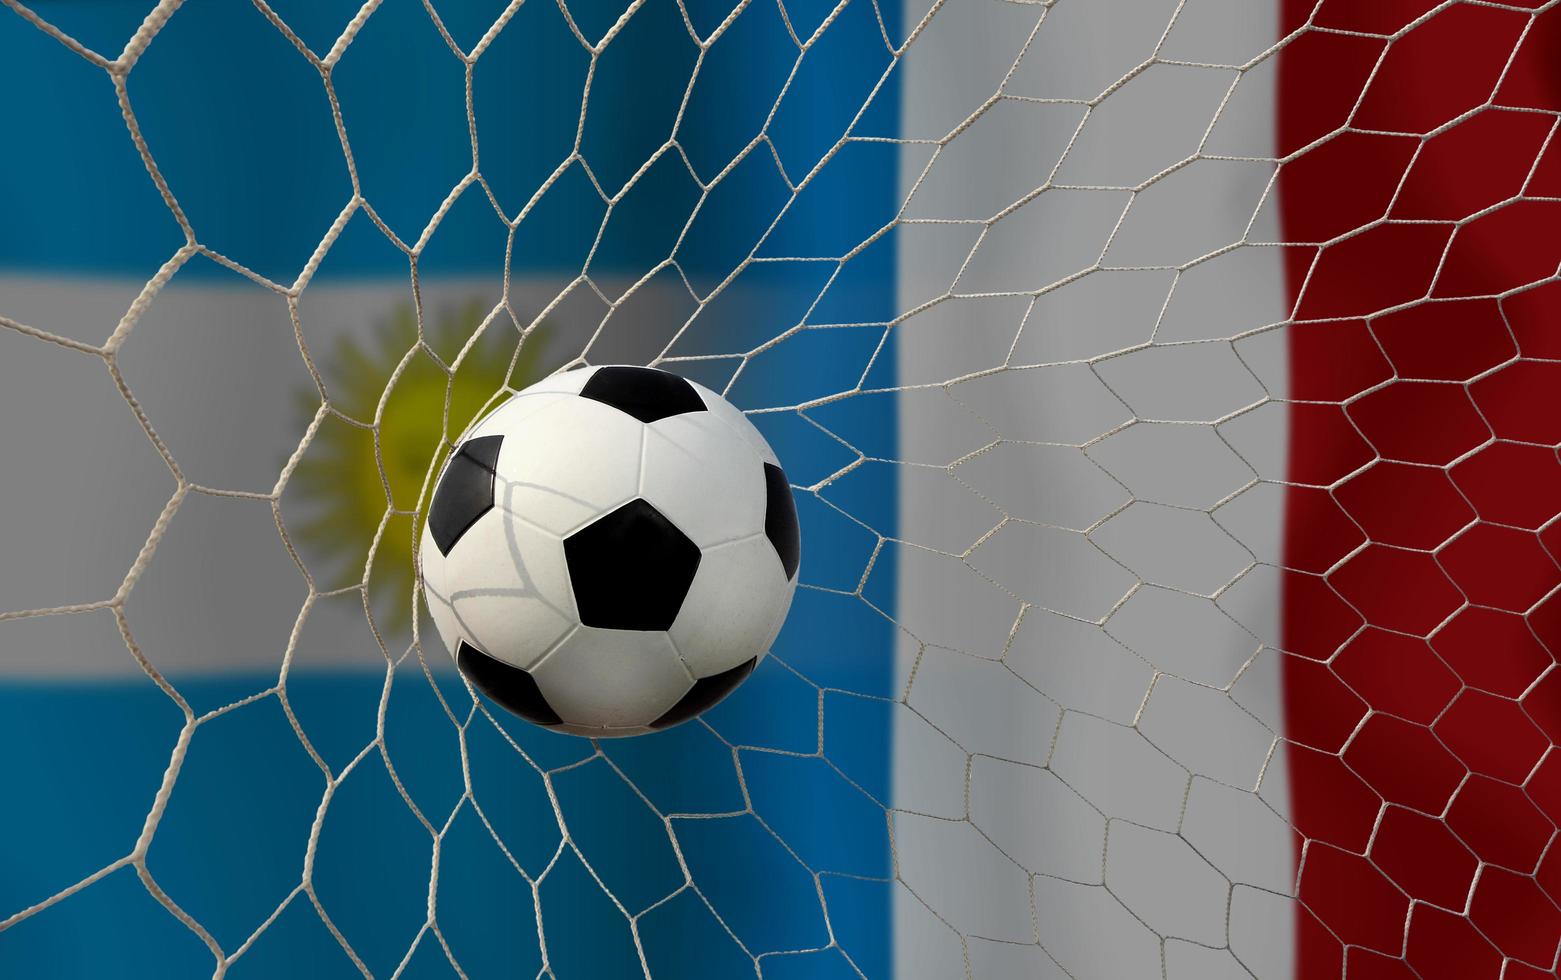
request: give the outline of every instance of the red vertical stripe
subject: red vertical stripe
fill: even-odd
[[[1438,3],[1427,0],[1282,0],[1284,32],[1308,28],[1280,54],[1277,143],[1284,162],[1278,182],[1284,230],[1288,248],[1288,283],[1296,314],[1290,344],[1292,410],[1284,585],[1285,695],[1294,822],[1304,838],[1298,858],[1297,977],[1480,980],[1554,975],[1561,928],[1561,680],[1561,461],[1561,285],[1555,282],[1561,249],[1561,6],[1535,14],[1542,0],[1514,0],[1508,8],[1457,4],[1416,23]]]

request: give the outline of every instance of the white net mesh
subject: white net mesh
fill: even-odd
[[[70,883],[54,881],[0,913],[0,947],[126,873],[205,947],[216,975],[239,971],[300,915],[317,922],[362,975],[728,976],[1235,977],[1538,976],[1552,969],[1561,928],[1552,860],[1552,596],[1557,586],[1553,341],[1557,175],[1553,4],[1405,3],[1365,12],[1288,4],[1260,13],[1230,0],[1026,3],[950,0],[893,11],[865,0],[808,8],[745,1],[729,11],[644,0],[620,9],[513,2],[492,20],[439,4],[366,3],[336,34],[306,40],[281,6],[254,6],[319,84],[349,185],[345,203],[291,280],[221,251],[142,131],[137,68],[196,6],[161,2],[113,57],[76,40],[64,19],[6,0],[14,14],[108,76],[134,150],[184,239],[107,330],[0,312],[11,338],[99,362],[176,482],[117,588],[0,613],[0,621],[110,617],[139,669],[179,711],[175,741],[133,844]],[[798,606],[770,661],[723,714],[639,747],[542,737],[471,697],[410,605],[414,521],[443,455],[469,419],[547,369],[619,359],[658,364],[725,390],[778,445],[803,511],[804,559]],[[286,311],[311,394],[308,421],[268,485],[221,484],[180,466],[204,421],[172,400],[149,412],[125,363],[164,304],[186,302],[219,319],[225,302],[181,285],[188,269],[213,262]],[[143,598],[146,575],[203,501],[268,511],[291,590],[255,578],[292,616],[269,649],[269,681],[239,699],[145,637],[199,597]],[[424,20],[464,88],[465,126],[407,140],[469,139],[471,169],[404,197],[358,161],[354,103],[338,96],[338,70],[396,74],[396,45],[360,51],[391,16]],[[301,770],[259,771],[302,749],[308,819],[210,847],[302,856],[279,895],[234,874],[180,891],[158,869],[203,830],[173,819],[189,781],[266,781],[297,797]],[[404,328],[323,356],[309,338],[367,294],[322,281],[348,237],[378,234],[411,268]],[[315,622],[351,610],[380,663],[360,726],[326,746],[307,713],[318,710]],[[540,42],[579,72],[483,105],[484,67],[504,41],[549,31]],[[477,312],[448,315],[452,291],[424,268],[470,213],[485,213]],[[530,187],[486,141],[523,102],[565,137]],[[267,744],[186,772],[215,728],[263,713]],[[299,479],[330,482],[333,468],[370,489],[334,511],[296,504]],[[569,187],[571,268],[530,266]],[[415,910],[381,913],[371,893],[411,867],[423,893]],[[396,845],[352,843],[365,821],[404,826]],[[369,515],[345,545],[298,533]],[[479,954],[471,924],[516,935]],[[244,348],[215,354],[245,391]],[[714,121],[759,104],[752,132]],[[1433,70],[1471,37],[1465,70]],[[280,394],[256,360],[252,390]],[[234,912],[211,893],[252,892]]]

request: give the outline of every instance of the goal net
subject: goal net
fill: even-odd
[[[0,735],[5,738],[0,973],[8,976],[731,977],[1498,980],[1553,975],[1561,933],[1561,679],[1560,425],[1561,8],[1540,0],[904,0],[372,0],[361,7],[276,0],[133,4],[5,0],[0,15],[0,215]],[[758,425],[786,466],[803,529],[801,585],[773,652],[731,697],[694,722],[649,737],[595,742],[530,727],[471,691],[431,631],[414,572],[419,523],[441,462],[474,418],[550,371],[601,363],[655,364],[720,390]]]

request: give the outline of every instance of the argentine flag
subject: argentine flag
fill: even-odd
[[[0,976],[21,978],[350,977],[770,980],[1523,980],[1555,975],[1561,932],[1561,284],[1561,5],[1551,0],[378,0],[362,5],[300,0],[3,0],[0,30]],[[531,727],[472,693],[441,648],[416,597],[413,545],[432,470],[493,395],[577,364],[656,364],[722,392],[760,428],[786,467],[802,526],[801,586],[771,654],[733,695],[697,720],[652,736],[595,742]]]

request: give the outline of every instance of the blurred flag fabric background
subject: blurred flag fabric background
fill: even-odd
[[[616,977],[1506,980],[1553,975],[1561,929],[1559,522],[1561,12],[1554,3],[1294,0],[914,0],[465,2],[139,4],[9,0],[0,21],[0,516],[0,975],[22,977]],[[475,703],[435,639],[414,646],[410,541],[424,475],[488,397],[579,361],[657,363],[723,391],[759,425],[788,469],[803,526],[802,587],[773,653],[739,691],[700,720],[654,736],[596,744],[539,730]]]

